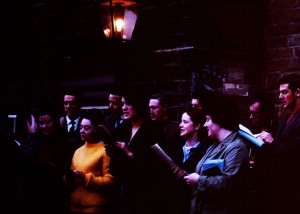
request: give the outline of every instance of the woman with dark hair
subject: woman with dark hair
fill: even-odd
[[[192,187],[191,214],[208,213],[245,213],[245,197],[247,194],[248,183],[247,181],[249,165],[248,156],[248,150],[246,145],[237,133],[239,122],[238,109],[234,102],[227,97],[216,97],[216,99],[208,109],[206,116],[206,121],[204,125],[208,131],[208,136],[213,139],[215,143],[208,148],[206,153],[198,163],[195,172],[184,177],[187,184]]]
[[[204,110],[196,107],[189,106],[184,109],[181,119],[181,123],[179,124],[180,132],[180,137],[184,144],[177,153],[176,161],[180,167],[188,173],[193,173],[199,160],[202,158],[211,142],[207,136],[207,130],[203,126],[205,122],[205,115]],[[177,185],[177,188],[180,189],[181,212],[179,213],[185,214],[189,213],[190,207],[190,201],[191,189],[186,187],[185,182],[184,185]]]
[[[149,116],[147,95],[132,91],[124,93],[122,100],[122,108],[124,117],[124,121],[119,127],[115,136],[118,142],[113,146],[106,146],[107,152],[111,158],[111,173],[118,179],[120,179],[122,186],[121,192],[122,198],[122,208],[121,212],[125,214],[138,214],[142,213],[147,214],[158,214],[166,212],[163,196],[164,187],[162,181],[162,174],[160,170],[162,169],[158,156],[151,150],[150,146],[156,143],[156,133]]]
[[[21,145],[22,155],[22,201],[24,210],[33,213],[43,213],[47,214],[62,213],[66,213],[66,194],[62,178],[69,163],[68,159],[72,156],[67,142],[65,133],[59,124],[59,118],[57,109],[48,103],[44,103],[27,121],[26,126],[27,124],[28,137],[26,143]]]
[[[75,151],[72,159],[71,170],[64,177],[65,184],[70,190],[70,213],[79,214],[87,213],[108,214],[112,214],[112,209],[110,205],[111,188],[114,180],[113,176],[109,172],[109,165],[110,159],[106,154],[103,141],[100,140],[98,132],[98,126],[103,123],[102,113],[95,109],[93,110],[89,110],[82,118],[79,129],[81,138],[85,143]]]

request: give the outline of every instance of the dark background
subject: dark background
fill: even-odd
[[[5,0],[0,2],[1,54],[1,71],[0,86],[3,112],[12,114],[25,115],[35,106],[37,98],[41,96],[56,96],[56,102],[60,102],[60,92],[66,88],[78,88],[86,95],[85,105],[106,105],[107,91],[115,85],[132,86],[141,92],[164,91],[171,96],[174,107],[181,106],[190,99],[192,92],[202,84],[206,84],[215,89],[222,87],[221,79],[225,76],[227,82],[250,85],[250,89],[261,87],[264,83],[261,78],[265,69],[265,36],[266,0],[186,0],[182,1],[160,0],[140,0],[140,10],[132,40],[126,43],[105,39],[101,29],[100,16],[98,9],[99,0]]]

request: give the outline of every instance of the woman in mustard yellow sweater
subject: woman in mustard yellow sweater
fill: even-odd
[[[84,117],[80,125],[80,135],[82,140],[85,141],[84,145],[77,149],[74,154],[72,159],[71,170],[63,177],[66,184],[70,189],[70,213],[78,214],[83,213],[91,213],[104,214],[111,213],[110,200],[110,196],[111,186],[113,182],[113,176],[108,173],[110,159],[106,154],[103,142],[99,138],[97,134],[97,127],[102,121],[102,117],[96,115],[94,111],[89,111]]]

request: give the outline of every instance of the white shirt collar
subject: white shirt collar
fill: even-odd
[[[67,115],[66,117],[67,123],[68,125],[71,124],[71,120]],[[76,126],[79,122],[80,117],[79,119],[79,117],[74,120]]]

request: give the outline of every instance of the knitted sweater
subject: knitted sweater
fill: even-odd
[[[108,205],[110,186],[113,181],[113,176],[108,173],[109,168],[109,164],[110,158],[106,154],[103,142],[95,143],[89,143],[85,142],[85,144],[76,150],[73,157],[72,162],[71,170],[79,170],[85,173],[85,180],[84,184],[80,184],[76,186],[73,190],[70,195],[70,210],[75,212],[90,213],[107,213],[102,210],[105,210],[107,203]]]

